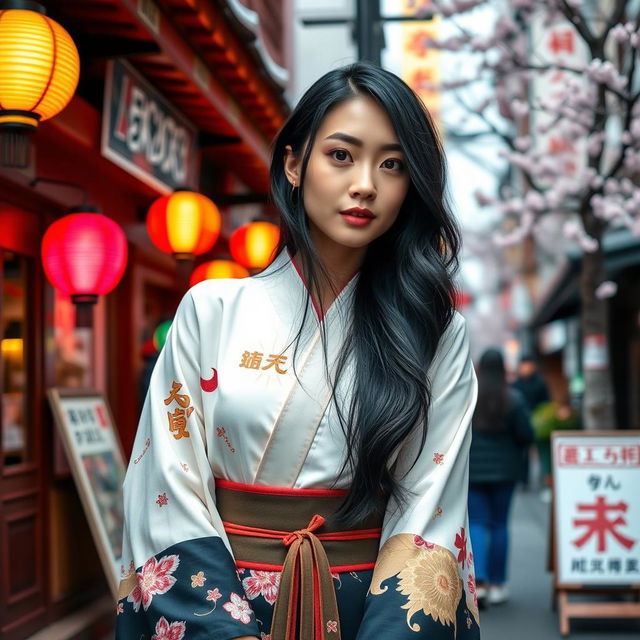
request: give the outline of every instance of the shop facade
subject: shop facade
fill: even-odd
[[[145,348],[159,323],[171,317],[186,288],[172,256],[158,251],[148,238],[145,223],[147,208],[158,197],[185,185],[208,196],[220,207],[223,219],[221,239],[202,260],[227,253],[225,241],[233,227],[256,216],[270,218],[267,202],[270,142],[289,111],[284,95],[289,78],[288,2],[252,2],[100,0],[44,2],[47,13],[70,33],[80,51],[81,75],[77,93],[62,114],[41,125],[31,139],[30,160],[26,168],[0,166],[0,264],[2,336],[2,453],[0,461],[0,639],[19,640],[104,600],[110,611],[93,613],[85,624],[108,629],[112,600],[53,421],[45,392],[52,387],[94,388],[104,393],[111,407],[125,455],[129,457],[142,400],[149,353]],[[94,306],[91,322],[78,322],[74,303],[49,284],[40,258],[42,238],[49,225],[77,206],[93,205],[123,228],[129,245],[127,267],[118,287]]]
[[[558,402],[580,405],[582,389],[582,373],[586,367],[610,366],[614,390],[616,423],[620,429],[640,429],[640,241],[626,230],[611,231],[604,241],[604,268],[606,281],[613,283],[607,298],[610,328],[608,344],[583,343],[580,325],[580,253],[576,251],[568,252],[555,277],[542,297],[528,327],[531,341],[535,345],[554,397]]]

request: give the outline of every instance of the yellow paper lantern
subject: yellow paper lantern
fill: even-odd
[[[213,260],[199,265],[194,271],[190,280],[190,287],[204,280],[211,279],[227,279],[242,278],[250,276],[249,271],[242,266],[230,260]]]
[[[278,226],[272,223],[264,221],[256,221],[244,225],[235,230],[229,240],[230,253],[236,262],[250,269],[264,269],[274,257],[280,238],[280,231]]]
[[[68,104],[76,89],[79,77],[79,57],[75,44],[65,29],[45,15],[42,6],[34,2],[15,0],[0,4],[0,127],[18,128],[30,130],[37,129],[38,123],[56,115]]]
[[[147,217],[147,230],[152,241],[163,252],[170,253],[181,259],[190,259],[211,249],[220,235],[221,217],[218,207],[208,198],[196,192],[182,190],[158,199],[150,206]]]

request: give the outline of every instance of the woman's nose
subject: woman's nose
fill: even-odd
[[[362,167],[356,174],[349,190],[350,196],[353,198],[360,198],[371,199],[375,198],[377,192],[371,169]]]

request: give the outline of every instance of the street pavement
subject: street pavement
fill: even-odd
[[[511,518],[511,545],[509,563],[509,583],[512,596],[508,602],[488,608],[480,612],[482,640],[561,640],[558,615],[551,609],[552,575],[547,572],[548,528],[550,505],[541,501],[538,492],[519,491],[516,495]],[[640,640],[640,620],[572,619],[569,639],[574,640]]]

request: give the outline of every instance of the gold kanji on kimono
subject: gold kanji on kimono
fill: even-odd
[[[239,366],[243,368],[258,370],[267,370],[272,368],[279,374],[286,374],[287,370],[283,368],[288,358],[288,357],[281,354],[270,354],[265,358],[264,354],[260,352],[254,351],[252,352],[247,350],[243,352]],[[263,367],[263,360],[266,361]]]
[[[191,437],[187,428],[187,420],[193,412],[194,408],[191,404],[191,400],[188,395],[179,393],[183,385],[175,381],[172,381],[172,386],[168,397],[164,399],[164,404],[168,406],[175,401],[179,406],[172,412],[167,410],[169,429],[175,439],[178,440],[184,437]]]

